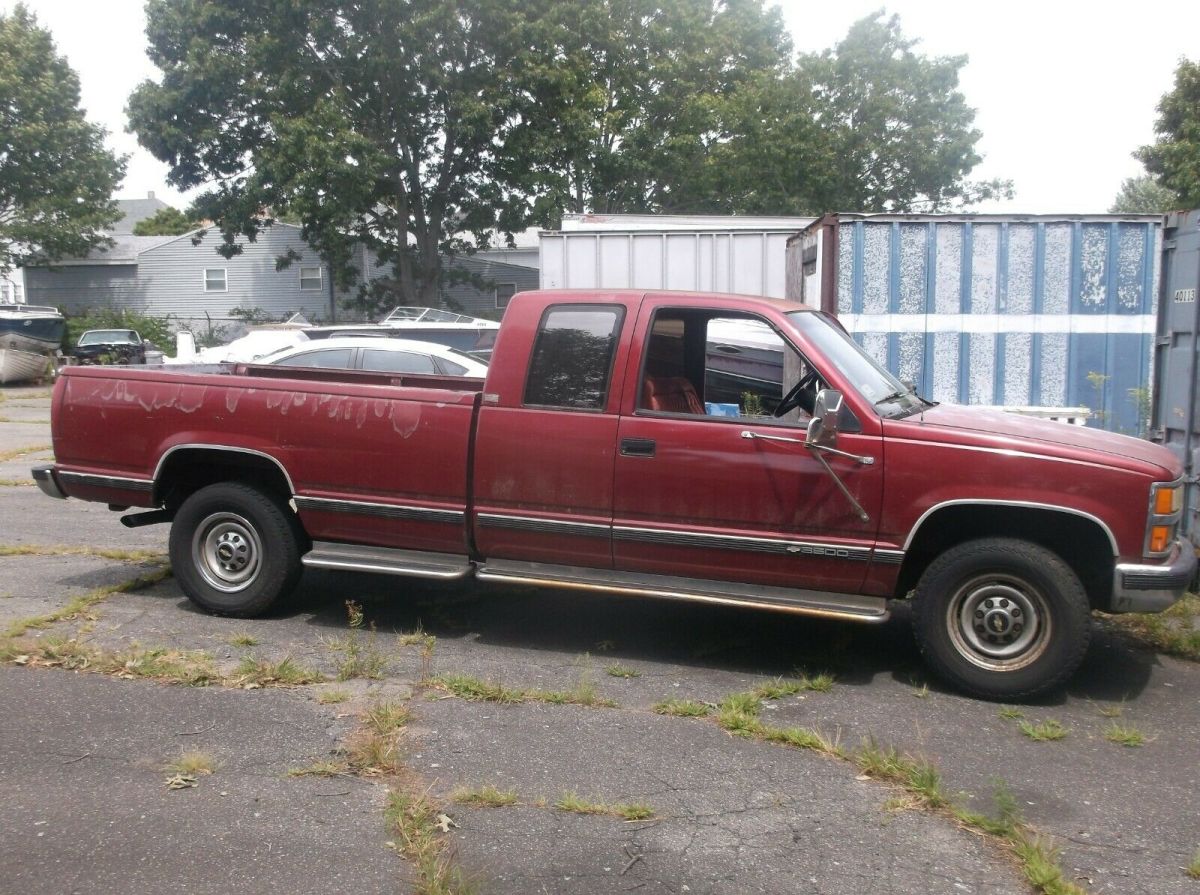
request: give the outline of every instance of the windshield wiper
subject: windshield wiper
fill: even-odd
[[[878,406],[881,404],[895,401],[901,398],[908,396],[913,393],[908,390],[898,390],[874,402],[874,406]]]

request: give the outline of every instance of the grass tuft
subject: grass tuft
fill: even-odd
[[[507,688],[500,684],[463,674],[450,674],[436,676],[431,682],[434,686],[462,699],[470,701],[483,701],[513,704],[525,701],[525,690]]]
[[[419,895],[464,895],[475,890],[454,864],[442,828],[450,826],[450,819],[439,811],[427,794],[393,790],[389,795],[385,813],[388,827],[395,837],[397,850],[415,866],[418,878],[415,892]]]
[[[320,691],[316,695],[316,701],[321,705],[338,704],[346,702],[351,698],[350,692],[343,689],[329,689]]]
[[[1018,720],[1024,718],[1024,713],[1020,710],[1011,706],[1004,706],[999,709],[998,714],[1001,719],[1010,720]]]
[[[343,657],[339,663],[337,678],[342,681],[358,678],[376,680],[383,678],[388,668],[388,660],[378,649],[376,628],[373,622],[366,626],[362,605],[350,599],[345,602],[350,630],[347,636],[330,641],[329,645],[336,651],[342,653]]]
[[[1127,747],[1139,747],[1145,744],[1147,738],[1140,730],[1132,725],[1121,724],[1113,720],[1104,730],[1105,740]]]
[[[239,632],[230,636],[228,640],[229,644],[236,647],[252,647],[259,644],[259,638],[247,632]]]
[[[894,747],[882,747],[869,737],[852,757],[862,773],[874,778],[899,784],[920,800],[921,806],[932,809],[949,806],[949,800],[942,787],[940,774],[934,765],[926,760],[899,753]]]
[[[1200,879],[1200,850],[1199,848],[1185,869],[1185,873],[1190,877],[1194,879]]]
[[[500,790],[493,785],[489,784],[474,788],[461,787],[455,790],[450,797],[457,803],[479,808],[493,808],[508,807],[518,804],[518,798],[516,792],[512,790]]]
[[[1025,720],[1020,721],[1019,727],[1022,734],[1033,740],[1041,742],[1063,740],[1069,732],[1057,719],[1048,719],[1041,722],[1032,722]]]
[[[717,706],[717,724],[734,736],[753,737],[763,733],[764,727],[759,718],[760,708],[760,699],[755,691],[729,694]]]
[[[183,752],[176,758],[166,764],[164,770],[174,774],[192,776],[207,775],[212,774],[216,770],[217,764],[214,758],[210,753],[200,750],[189,750]]]
[[[641,803],[626,803],[610,804],[583,798],[572,792],[565,792],[552,804],[555,809],[586,815],[604,815],[618,817],[628,821],[646,820],[654,817],[655,812],[651,806]]]
[[[635,669],[617,664],[613,664],[606,667],[606,673],[610,676],[620,678],[636,678],[641,676],[641,672]]]
[[[394,734],[406,725],[411,719],[411,713],[408,707],[392,702],[383,702],[375,705],[368,709],[364,718],[366,726],[372,731],[381,735]]]
[[[694,700],[680,699],[669,699],[656,703],[653,707],[653,711],[657,714],[680,717],[703,717],[711,714],[711,708],[707,705]]]
[[[289,655],[276,662],[247,656],[241,661],[236,670],[234,683],[244,686],[250,685],[265,686],[271,685],[280,686],[296,686],[320,682],[325,679],[320,674],[294,661]]]
[[[596,707],[617,707],[613,700],[599,695],[593,683],[585,677],[572,689],[560,691],[547,691],[535,689],[518,689],[505,687],[501,684],[467,675],[452,674],[438,676],[430,680],[431,685],[444,690],[457,697],[471,701],[485,701],[509,704],[528,702],[540,702],[559,705],[571,704]]]

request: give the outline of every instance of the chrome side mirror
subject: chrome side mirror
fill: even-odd
[[[806,431],[806,444],[816,447],[832,448],[836,444],[839,425],[839,416],[842,408],[843,396],[841,392],[833,389],[822,389],[817,395],[814,403],[813,414]]]

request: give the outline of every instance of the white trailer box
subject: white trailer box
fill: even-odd
[[[540,283],[543,288],[637,288],[721,292],[778,297],[785,297],[785,258],[788,239],[812,222],[812,218],[780,217],[633,215],[567,215],[560,230],[540,232]]]

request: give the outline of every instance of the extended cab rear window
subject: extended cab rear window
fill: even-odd
[[[625,308],[608,306],[561,305],[550,307],[544,314],[537,333],[531,357],[524,398],[525,405],[591,410],[603,409],[607,398],[618,337]]]

